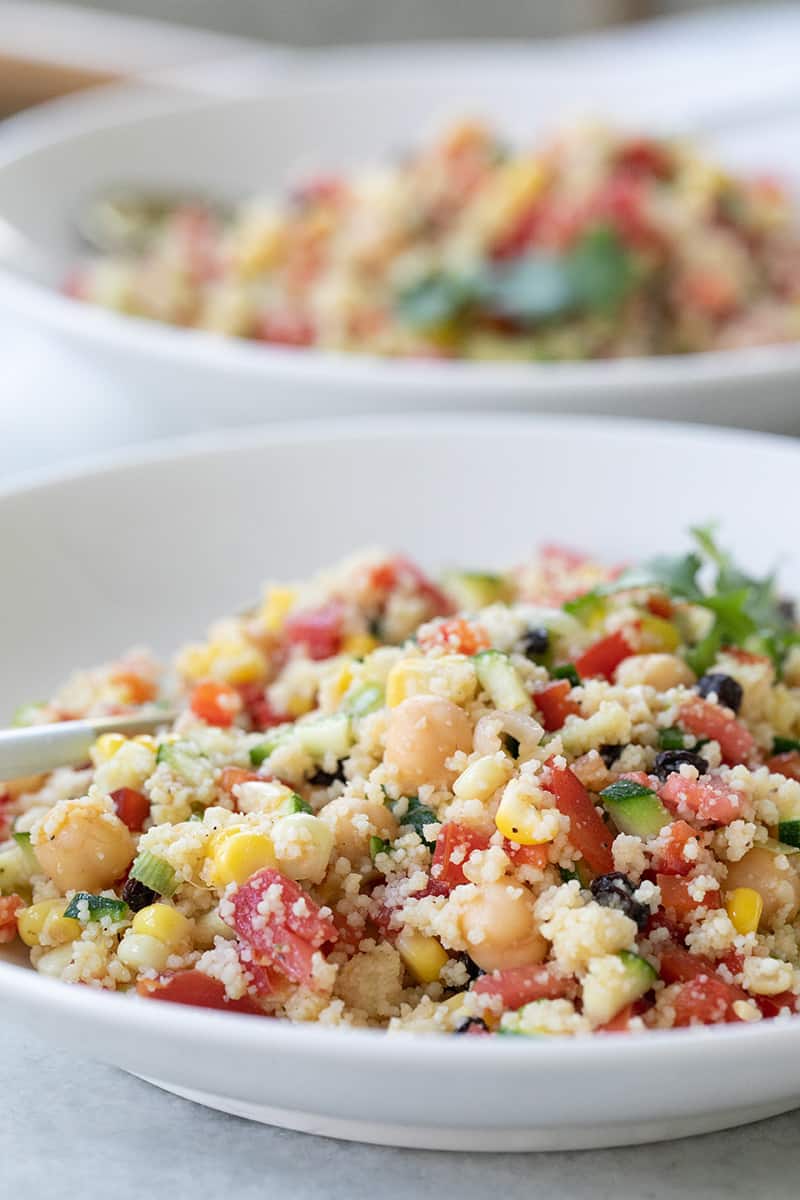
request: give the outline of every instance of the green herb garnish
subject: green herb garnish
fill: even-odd
[[[423,831],[425,826],[438,823],[438,818],[434,812],[419,802],[418,797],[410,797],[407,802],[407,809],[404,815],[399,815],[403,801],[398,801],[391,807],[401,826],[410,826],[429,849],[434,849],[435,843],[426,838]]]
[[[551,676],[556,679],[567,679],[573,687],[577,687],[581,686],[582,680],[574,664],[568,663],[553,667],[550,672]]]
[[[63,916],[80,920],[85,916],[90,921],[106,921],[113,923],[125,920],[129,914],[128,905],[123,901],[114,897],[110,897],[83,892],[77,892],[72,898],[64,912]]]

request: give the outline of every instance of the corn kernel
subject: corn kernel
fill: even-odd
[[[265,834],[239,828],[229,828],[218,832],[211,840],[207,874],[209,883],[216,887],[224,887],[231,883],[241,884],[262,868],[274,868],[277,864],[272,840]]]
[[[107,733],[101,735],[95,742],[90,750],[90,757],[94,766],[98,767],[113,758],[127,741],[124,735],[117,733]]]
[[[169,947],[173,947],[188,939],[192,923],[178,909],[163,903],[154,903],[139,910],[134,916],[131,927],[136,934],[148,935],[157,939]]]
[[[402,960],[418,983],[427,984],[437,981],[441,971],[449,957],[437,939],[405,928],[397,938],[397,948]]]
[[[514,766],[505,755],[499,753],[495,755],[485,755],[469,765],[458,777],[453,784],[453,791],[456,796],[463,799],[475,799],[483,802],[489,799],[497,789],[507,783],[514,770]]]
[[[341,699],[348,690],[353,681],[353,676],[352,671],[349,665],[344,665],[339,671],[332,686],[333,699]]]
[[[758,928],[763,908],[763,900],[761,895],[756,889],[745,887],[740,887],[732,890],[726,900],[726,910],[732,923],[739,934],[746,934],[755,932]]]
[[[464,704],[473,699],[477,691],[477,678],[473,662],[464,656],[450,655],[435,659],[413,658],[396,663],[389,672],[386,681],[386,703],[389,708],[395,707],[408,697],[422,693],[441,695],[457,704]]]
[[[190,682],[197,682],[208,677],[211,671],[212,659],[212,651],[210,646],[206,644],[190,644],[184,648],[178,656],[176,662],[176,666],[180,675]]]
[[[315,702],[314,698],[302,695],[295,695],[287,700],[285,707],[287,713],[291,718],[296,719],[304,715],[309,712],[314,708]]]
[[[677,649],[680,643],[680,636],[675,626],[671,622],[653,615],[647,615],[641,618],[640,627],[640,651],[644,653],[656,652],[672,653]]]
[[[171,951],[168,946],[157,938],[147,934],[138,934],[130,930],[125,933],[120,943],[117,952],[118,959],[125,965],[135,970],[151,970],[160,971],[165,967]]]
[[[380,644],[377,639],[370,635],[365,633],[349,635],[344,641],[342,648],[343,652],[355,657],[364,657],[377,648]]]
[[[17,912],[17,925],[20,938],[27,946],[58,946],[74,940],[81,935],[82,927],[78,920],[63,915],[68,903],[65,897],[40,901]]]
[[[280,586],[269,587],[260,615],[261,622],[267,632],[272,633],[278,633],[282,629],[286,619],[296,600],[296,593],[294,589]]]
[[[557,811],[550,809],[539,809],[520,795],[518,790],[512,784],[504,793],[495,817],[496,828],[507,839],[521,845],[538,845],[552,841],[559,831],[560,823]]]
[[[240,643],[225,644],[213,655],[212,676],[234,686],[260,681],[265,677],[267,670],[266,660],[258,648],[244,641]]]
[[[147,734],[137,735],[133,740],[136,744],[141,745],[155,753],[157,752],[159,743],[157,739],[153,735]]]

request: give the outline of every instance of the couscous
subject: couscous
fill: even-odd
[[[175,662],[181,714],[156,737],[100,736],[86,765],[0,786],[0,937],[26,943],[34,969],[53,978],[136,996],[302,1022],[487,1036],[572,1035],[762,1020],[796,1012],[800,993],[800,641],[792,608],[769,579],[751,579],[730,561],[707,530],[696,530],[696,551],[613,569],[562,548],[546,547],[535,561],[502,573],[450,572],[436,583],[407,558],[376,551],[360,554],[302,584],[271,584],[254,610],[214,624],[205,640],[182,649]],[[76,675],[46,704],[25,705],[16,720],[29,724],[132,709],[160,700],[159,669],[137,652],[110,666]]]
[[[71,275],[65,289],[76,298],[129,314],[273,344],[400,357],[559,361],[674,354],[792,341],[800,339],[800,236],[787,192],[770,176],[751,179],[723,170],[682,143],[585,127],[554,137],[537,149],[510,149],[493,131],[464,123],[423,149],[381,168],[311,179],[283,201],[253,200],[228,213],[207,203],[137,203],[135,195],[108,198],[93,220],[120,249],[83,264]]]

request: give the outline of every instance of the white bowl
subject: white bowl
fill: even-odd
[[[73,666],[99,660],[137,641],[165,650],[196,634],[207,620],[252,598],[263,576],[302,573],[368,541],[407,550],[428,564],[498,565],[514,560],[545,538],[585,547],[614,561],[681,548],[687,525],[716,516],[723,519],[723,540],[757,570],[782,560],[786,586],[800,590],[800,561],[788,520],[800,507],[800,444],[743,433],[574,418],[460,418],[378,420],[244,432],[157,450],[0,492],[0,543],[3,547],[3,620],[0,624],[0,713],[46,693]],[[420,1147],[508,1150],[624,1144],[703,1132],[753,1120],[800,1104],[800,1017],[750,1026],[531,1042],[321,1029],[105,994],[53,981],[9,960],[0,964],[0,995],[5,1019],[23,1022],[46,1038],[124,1068],[207,1104],[274,1124],[338,1137]]]
[[[53,353],[64,356],[65,371],[76,349],[115,390],[115,411],[129,411],[139,434],[188,431],[267,418],[375,411],[512,409],[602,412],[699,420],[787,431],[800,426],[792,396],[800,378],[800,345],[614,362],[539,364],[398,361],[266,346],[121,316],[62,297],[56,287],[79,252],[72,221],[82,201],[101,186],[121,182],[190,187],[232,198],[279,188],[302,168],[340,168],[382,159],[464,112],[485,116],[513,138],[532,140],[544,130],[587,114],[661,131],[717,126],[709,147],[736,166],[792,172],[799,120],[784,104],[785,71],[759,83],[760,108],[746,114],[756,97],[745,90],[730,126],[718,116],[731,108],[733,75],[699,86],[695,75],[683,77],[679,63],[620,66],[613,56],[585,71],[569,56],[504,48],[487,51],[430,51],[415,58],[396,52],[357,65],[351,55],[318,61],[313,70],[285,70],[255,95],[209,98],[149,89],[98,92],[96,97],[27,115],[7,132],[0,150],[0,216],[20,237],[0,237],[0,307],[53,334]]]

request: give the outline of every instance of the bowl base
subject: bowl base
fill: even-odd
[[[670,1140],[714,1132],[751,1123],[790,1111],[800,1105],[800,1097],[775,1103],[753,1105],[701,1114],[642,1121],[550,1127],[498,1128],[453,1128],[384,1123],[286,1109],[179,1086],[146,1076],[138,1076],[147,1082],[180,1097],[210,1108],[260,1123],[318,1136],[385,1146],[432,1150],[498,1152],[556,1151],[607,1148]]]

